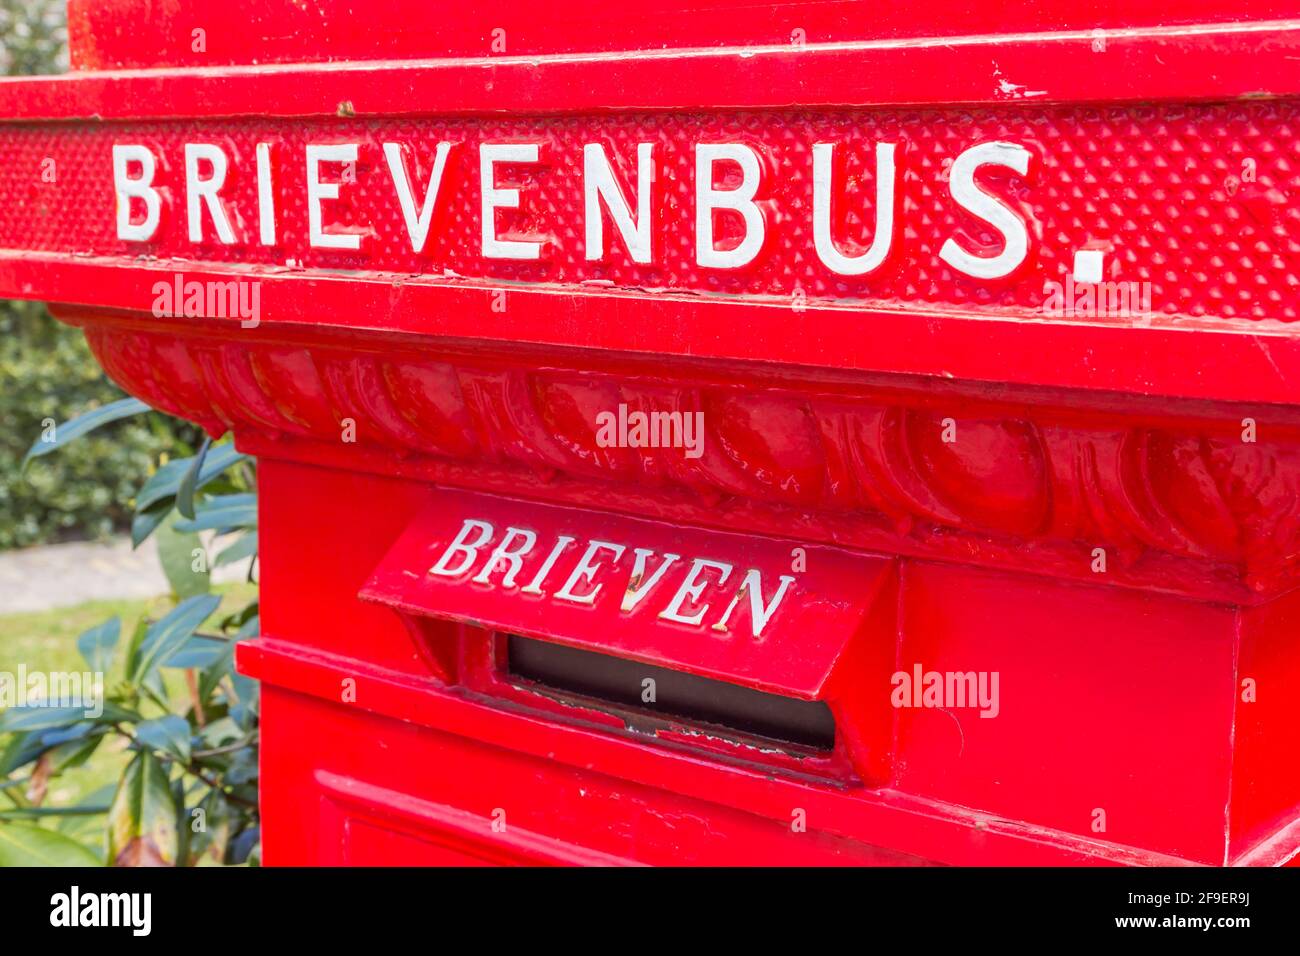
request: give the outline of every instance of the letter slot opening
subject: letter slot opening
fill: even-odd
[[[605,702],[645,714],[708,725],[718,736],[729,737],[726,731],[824,751],[833,750],[836,724],[825,702],[801,700],[627,659],[514,635],[507,635],[508,672],[512,675],[553,690]],[[647,679],[653,680],[654,702],[646,700]]]

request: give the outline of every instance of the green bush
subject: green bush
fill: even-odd
[[[0,70],[11,75],[27,75],[59,72],[67,68],[65,0],[0,0]]]
[[[24,455],[49,421],[61,422],[124,396],[120,389],[107,380],[92,357],[80,331],[55,322],[40,304],[21,302],[0,302],[0,549],[70,538],[102,536],[130,525],[131,514],[129,502],[162,453],[191,454],[197,438],[192,427],[155,413],[112,425],[69,447],[63,454],[36,459],[23,471],[20,466]]]
[[[160,563],[177,604],[158,618],[146,612],[132,623],[115,616],[82,633],[75,644],[95,680],[32,699],[10,679],[0,711],[0,867],[43,865],[181,866],[255,863],[259,858],[258,766],[259,698],[257,683],[234,672],[235,644],[259,632],[257,598],[233,613],[221,613],[221,596],[211,593],[211,569],[257,555],[255,465],[226,441],[204,441],[196,456],[173,458],[134,493],[133,541],[156,536]],[[28,449],[31,459],[58,458],[122,422],[159,417],[142,402],[127,397],[79,419],[58,423]],[[71,806],[56,802],[68,789],[49,785],[67,773],[77,774],[107,740],[109,753],[131,753],[113,793],[99,793]],[[71,818],[103,822],[92,845],[59,826]],[[199,535],[211,531],[222,543],[214,557]]]

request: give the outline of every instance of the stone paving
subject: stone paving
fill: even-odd
[[[100,542],[75,542],[0,552],[0,614],[42,610],[75,605],[90,600],[152,597],[168,593],[169,588],[158,561],[155,542],[151,538],[134,552],[127,537]],[[248,561],[213,570],[213,582],[242,581],[247,575]]]

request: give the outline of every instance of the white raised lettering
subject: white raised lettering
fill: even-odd
[[[644,264],[651,262],[651,185],[653,177],[652,158],[653,143],[640,143],[637,148],[638,163],[637,216],[634,222],[628,203],[616,180],[603,147],[598,144],[585,144],[584,149],[584,179],[586,259],[592,261],[604,259],[605,251],[601,206],[603,202],[620,234],[633,261]]]
[[[323,183],[320,179],[320,166],[321,162],[342,163],[356,163],[358,155],[358,144],[319,145],[310,143],[306,148],[307,198],[309,229],[309,246],[317,248],[356,250],[360,248],[361,235],[354,233],[327,233],[323,230],[322,200],[339,198],[340,183]]]
[[[501,586],[506,589],[513,588],[516,577],[522,567],[522,558],[532,551],[537,539],[536,534],[531,530],[508,527],[504,537],[494,550],[478,575],[473,578],[474,583],[488,584],[491,576],[498,568],[503,561],[509,564],[509,569],[501,581]],[[511,546],[517,537],[522,543],[512,550]]]
[[[440,142],[435,151],[435,158],[430,180],[420,210],[416,212],[414,195],[408,177],[401,147],[395,143],[384,143],[383,148],[391,176],[393,180],[413,251],[419,254],[425,246],[451,145],[447,142]]]
[[[586,550],[563,587],[555,593],[554,599],[592,606],[603,585],[597,584],[591,591],[581,595],[575,594],[573,589],[581,582],[591,583],[593,576],[600,566],[600,562],[594,560],[596,554],[603,549],[613,554],[613,561],[618,562],[626,548],[623,545],[592,539]]]
[[[750,605],[751,628],[754,638],[761,638],[763,631],[783,599],[789,587],[796,579],[790,575],[781,575],[779,586],[768,605],[763,604],[761,574],[759,570],[750,568],[747,572],[721,619],[711,627],[716,631],[726,631],[730,617],[744,595],[748,594]]]
[[[658,615],[660,619],[669,620],[698,627],[708,609],[708,604],[703,604],[694,616],[685,616],[682,612],[684,603],[688,598],[693,606],[709,583],[703,576],[704,568],[712,568],[720,572],[718,584],[725,584],[733,569],[731,564],[707,559],[697,558],[693,562],[690,570],[669,605]]]
[[[681,558],[679,554],[665,553],[661,562],[648,579],[644,578],[648,557],[656,553],[650,549],[636,548],[634,566],[629,580],[629,584],[621,603],[621,612],[630,613],[660,580],[671,565]]]
[[[956,269],[972,277],[982,279],[997,279],[1009,275],[1026,259],[1028,248],[1028,234],[1026,225],[1019,215],[999,200],[978,187],[973,179],[976,171],[981,165],[997,165],[1009,168],[1023,176],[1027,174],[1031,154],[1024,147],[1006,142],[988,142],[969,148],[959,155],[951,167],[950,190],[955,201],[966,210],[986,221],[1004,236],[1004,249],[995,256],[974,256],[960,247],[954,239],[949,238],[940,249],[940,257]]]
[[[480,144],[480,172],[482,207],[481,235],[483,256],[489,258],[515,260],[535,260],[540,258],[542,242],[499,239],[496,234],[495,213],[498,208],[518,208],[520,204],[519,189],[495,186],[495,163],[534,163],[538,162],[539,146],[535,143],[518,145],[496,144]]]
[[[870,248],[856,256],[847,256],[840,252],[833,239],[831,225],[833,146],[827,142],[813,145],[813,203],[814,245],[819,258],[830,269],[840,275],[860,276],[875,270],[885,261],[891,248],[895,194],[895,144],[882,143],[876,144],[876,206],[875,228]]]
[[[465,519],[457,536],[444,552],[438,561],[430,570],[430,574],[448,577],[457,577],[469,570],[476,559],[480,548],[490,541],[494,533],[494,528],[489,522],[472,519]],[[463,555],[462,561],[455,567],[450,567],[448,562],[457,554]],[[468,538],[476,530],[479,538],[471,543]]]
[[[257,144],[255,149],[259,219],[259,241],[262,246],[275,246],[276,238],[273,187],[270,156],[271,144],[262,142]]]
[[[159,192],[151,186],[156,170],[156,161],[151,151],[143,145],[124,144],[112,146],[112,161],[116,199],[117,238],[127,241],[149,241],[156,231],[160,221],[161,199]],[[142,200],[145,207],[145,218],[139,223],[131,223],[131,201],[134,197]],[[141,175],[133,178],[128,175],[129,165],[133,162],[140,163]]]
[[[224,184],[228,169],[228,161],[224,151],[214,144],[194,144],[186,143],[184,149],[187,205],[188,237],[191,243],[202,243],[202,206],[206,205],[215,227],[219,241],[228,245],[234,243],[235,237],[218,194]],[[200,161],[207,161],[211,166],[211,176],[200,179]]]
[[[562,553],[570,544],[574,543],[575,539],[565,535],[559,535],[556,544],[530,583],[521,589],[521,593],[540,596],[544,596],[545,592],[541,590],[541,585],[549,574]]]
[[[701,144],[696,146],[696,258],[699,265],[710,268],[733,269],[742,267],[753,261],[761,249],[764,241],[764,220],[760,209],[753,201],[760,183],[760,166],[758,157],[753,149],[742,144]],[[729,210],[740,214],[745,224],[745,234],[740,244],[732,249],[720,250],[715,247],[713,223],[715,210]],[[714,187],[714,164],[720,161],[732,161],[738,164],[742,173],[742,183],[735,189],[721,190]]]

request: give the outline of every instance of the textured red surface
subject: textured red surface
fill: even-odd
[[[1164,314],[1294,320],[1300,309],[1300,207],[1287,198],[1300,187],[1300,148],[1293,102],[1196,107],[1011,109],[992,111],[574,117],[560,120],[263,122],[116,124],[105,127],[12,127],[6,130],[0,191],[0,246],[17,249],[174,257],[181,260],[270,264],[577,285],[586,282],[647,289],[786,297],[882,304],[910,303],[1042,313],[1045,280],[1061,281],[1070,273],[1075,251],[1086,244],[1107,247],[1108,280],[1150,283],[1151,310]],[[755,264],[735,271],[702,270],[695,264],[693,144],[730,141],[752,144],[769,163],[759,197],[766,207],[768,243]],[[938,258],[939,247],[954,233],[967,248],[991,254],[1001,247],[997,234],[960,210],[947,192],[946,167],[964,148],[996,138],[1022,144],[1034,155],[1027,178],[985,169],[983,182],[1027,218],[1031,236],[1029,263],[1014,279],[991,283],[961,277]],[[609,262],[592,264],[583,259],[581,149],[585,142],[603,143],[629,189],[636,183],[630,163],[638,141],[656,144],[655,262],[632,264],[613,228],[607,228]],[[817,260],[811,236],[811,144],[834,141],[844,164],[837,174],[836,237],[843,247],[869,243],[874,221],[874,143],[901,143],[896,247],[879,275],[865,280],[835,276]],[[541,262],[501,262],[481,258],[478,143],[484,142],[542,142],[541,164],[501,168],[497,183],[521,188],[522,209],[498,211],[499,235],[548,240]],[[172,195],[155,243],[129,244],[116,239],[110,157],[112,143],[146,143],[163,161],[156,182]],[[361,143],[356,183],[343,185],[339,201],[324,203],[327,228],[353,227],[365,231],[360,254],[307,248],[304,145],[311,142]],[[223,196],[239,243],[222,247],[205,216],[207,241],[196,247],[186,238],[182,157],[185,142],[217,142],[228,152],[232,169]],[[418,165],[410,175],[422,197],[435,144],[443,138],[459,145],[453,149],[428,247],[422,256],[412,253],[380,143],[411,143]],[[253,148],[257,141],[275,142],[279,246],[258,246]],[[737,219],[719,217],[720,246],[736,233]],[[43,182],[39,173],[47,156],[56,163],[57,182]]]

